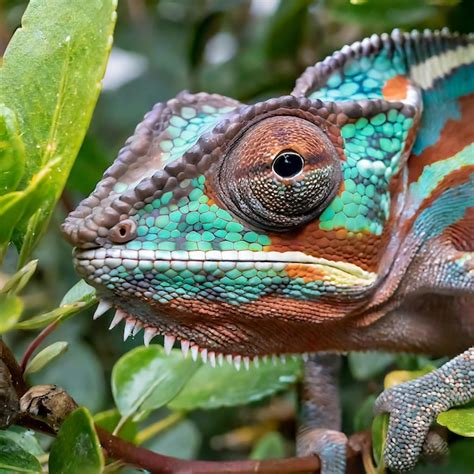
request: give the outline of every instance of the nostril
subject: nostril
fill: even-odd
[[[134,239],[136,236],[136,229],[137,227],[136,222],[130,219],[125,220],[120,222],[110,229],[108,236],[110,240],[114,243],[124,243]]]

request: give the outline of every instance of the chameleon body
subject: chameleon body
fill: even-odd
[[[392,417],[386,460],[395,470],[412,468],[437,411],[471,399],[474,389],[473,360],[474,322],[474,238],[474,38],[445,32],[403,33],[396,30],[390,35],[373,36],[344,48],[304,72],[290,95],[247,106],[220,95],[182,93],[148,113],[95,190],[67,219],[62,228],[66,237],[76,248],[74,255],[77,271],[98,290],[102,303],[97,315],[113,304],[117,309],[113,324],[125,318],[126,335],[144,328],[146,344],[157,334],[164,334],[168,349],[178,338],[184,350],[215,364],[226,356],[238,366],[268,355],[364,350],[385,350],[450,355],[463,353],[448,366],[452,384],[444,388],[444,401],[438,403],[441,372],[434,372],[420,382],[428,391],[433,409],[421,423],[416,417],[416,403],[409,415],[403,404],[410,398],[410,383],[382,394],[379,410],[399,411],[407,416]],[[415,434],[406,445],[403,432],[408,429]],[[307,449],[322,453],[314,439]],[[326,472],[338,472],[337,463]],[[406,446],[401,455],[396,444]]]

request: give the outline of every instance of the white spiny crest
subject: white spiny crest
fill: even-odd
[[[252,361],[255,368],[259,367],[260,363],[267,364],[270,356],[273,365],[286,362],[286,355],[282,354],[264,355],[260,356],[256,355],[252,357],[235,354],[225,354],[202,348],[186,339],[181,339],[180,341],[183,358],[186,358],[190,350],[192,360],[196,362],[200,356],[203,363],[209,363],[211,367],[222,366],[225,360],[239,372],[242,364],[246,370],[249,370]],[[109,329],[114,328],[120,321],[125,320],[124,335],[124,342],[131,336],[135,336],[143,328],[144,332],[143,338],[145,347],[148,347],[152,339],[160,334],[158,329],[144,325],[141,321],[133,318],[121,309],[117,309]],[[164,353],[168,356],[171,352],[177,337],[169,333],[164,335]],[[306,362],[310,354],[304,353],[300,355],[295,354],[291,355],[293,360],[297,360],[300,358]],[[106,311],[105,306],[102,306],[102,310]]]

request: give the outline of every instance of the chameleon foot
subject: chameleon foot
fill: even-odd
[[[384,456],[386,465],[393,471],[407,471],[412,469],[420,456],[431,425],[439,414],[454,406],[468,402],[474,394],[474,347],[445,364],[439,369],[417,379],[387,389],[380,395],[376,402],[375,409],[377,413],[386,412],[390,414],[389,428]]]
[[[325,429],[313,429],[299,435],[297,441],[297,456],[317,455],[320,459],[321,463],[321,474],[345,474],[347,436],[341,432]]]

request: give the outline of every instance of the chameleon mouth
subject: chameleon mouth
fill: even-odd
[[[259,270],[267,270],[271,268],[275,270],[283,270],[289,264],[306,264],[325,271],[325,273],[344,278],[352,284],[357,283],[363,286],[374,284],[376,273],[366,271],[354,264],[326,259],[309,255],[302,252],[292,251],[283,252],[269,251],[221,251],[217,250],[203,251],[189,251],[179,250],[175,251],[155,250],[107,249],[104,248],[85,250],[75,248],[74,253],[75,264],[79,267],[91,267],[90,270],[103,267],[115,268],[123,265],[128,271],[143,266],[147,270],[153,268],[158,271],[166,270],[167,264],[171,269],[181,270],[183,266],[200,266],[206,271],[206,264],[212,266],[216,265],[230,269],[235,268],[241,269],[252,268]]]
[[[113,249],[97,248],[99,249],[75,249],[74,254],[75,264],[79,272],[93,283],[104,285],[99,278],[92,275],[122,266],[129,272],[137,268],[143,271],[165,272],[170,269],[177,271],[188,269],[194,271],[211,272],[217,268],[224,271],[252,269],[263,270],[285,271],[293,265],[297,265],[316,270],[318,275],[325,274],[333,280],[340,281],[351,286],[370,287],[375,281],[375,274],[364,270],[354,264],[339,262],[311,256],[301,252],[216,251],[181,251]],[[197,343],[180,332],[179,325],[161,327],[157,324],[148,324],[140,318],[131,315],[117,305],[115,314],[110,325],[111,330],[124,320],[124,340],[131,336],[135,336],[143,330],[144,345],[148,346],[153,338],[162,335],[165,353],[169,354],[175,343],[180,343],[184,358],[189,355],[195,360],[200,359],[214,367],[227,361],[238,369],[242,366],[248,368],[252,362],[256,366],[270,358],[273,361],[284,360],[286,354],[246,355],[238,352],[226,353],[224,348],[218,349],[207,347],[205,340]],[[99,303],[93,319],[98,318],[114,305],[105,297]],[[298,354],[294,356],[306,358],[309,354]]]
[[[212,351],[198,345],[194,342],[165,332],[161,332],[158,328],[144,325],[141,321],[131,316],[118,307],[108,329],[114,329],[121,321],[125,322],[123,338],[125,342],[130,336],[134,337],[144,330],[143,339],[145,345],[147,348],[154,337],[163,336],[163,343],[164,351],[166,355],[170,354],[176,342],[180,342],[183,358],[187,358],[190,353],[191,358],[196,361],[200,358],[204,363],[208,363],[211,367],[222,366],[225,362],[234,366],[236,370],[240,370],[241,366],[248,370],[252,362],[257,369],[261,363],[265,364],[270,361],[275,365],[278,361],[282,363],[286,363],[286,356],[289,355],[294,358],[300,358],[305,361],[309,358],[309,353],[295,354],[280,354],[247,356],[238,354],[234,354]],[[94,314],[93,319],[97,319],[114,306],[105,300],[101,300],[98,305]]]

